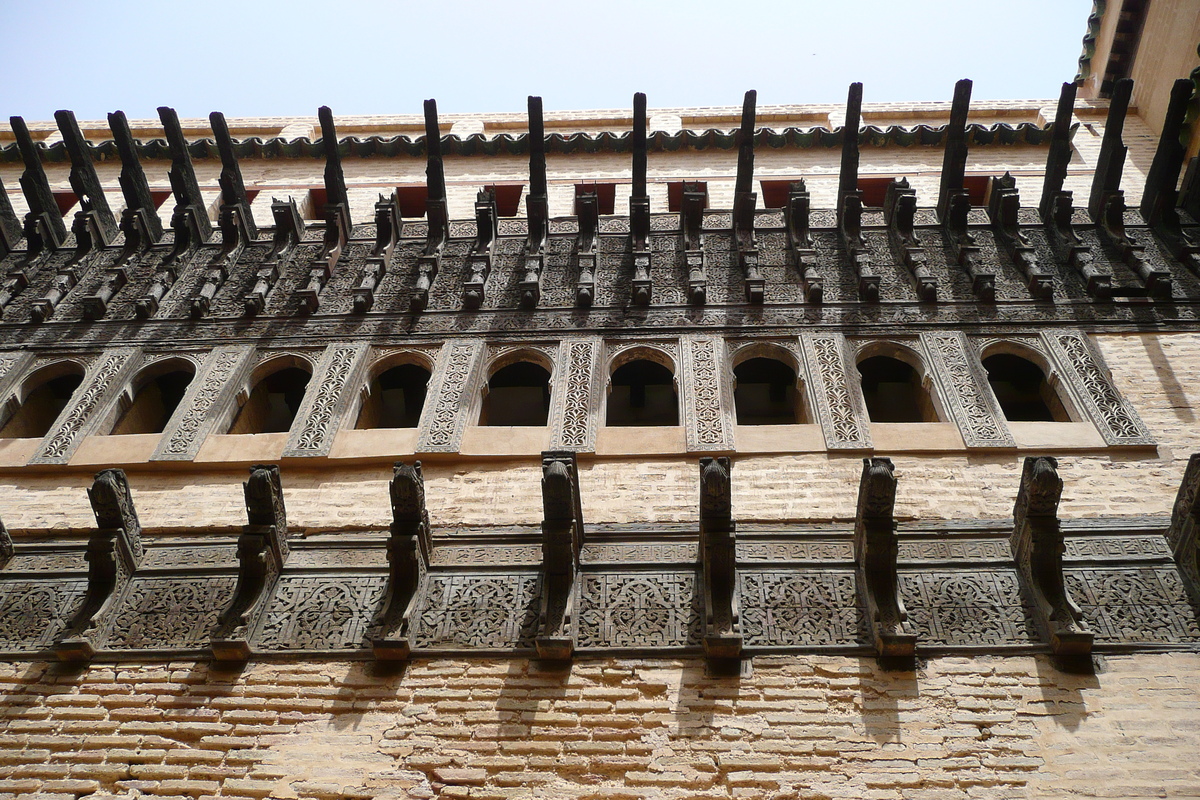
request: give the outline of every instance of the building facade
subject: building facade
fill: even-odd
[[[5,486],[0,543],[0,795],[40,797],[905,797],[1192,796],[1200,792],[1200,649],[1196,508],[1200,348],[1200,183],[1184,178],[1192,89],[1168,85],[1161,113],[1111,63],[1118,22],[1098,10],[1084,76],[1054,100],[971,105],[969,80],[944,104],[872,105],[855,83],[844,106],[760,106],[749,92],[740,108],[678,109],[551,113],[532,97],[526,115],[420,115],[368,118],[181,120],[167,107],[156,121],[13,120],[0,134],[0,482]]]

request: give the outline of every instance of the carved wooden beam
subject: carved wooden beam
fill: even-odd
[[[754,142],[756,91],[750,89],[745,96],[740,127],[737,133],[739,154],[734,199],[732,240],[744,278],[744,288],[747,301],[753,304],[760,304],[764,301],[765,282],[759,268],[759,255],[754,236],[755,209],[757,201],[757,193],[753,192]]]
[[[740,658],[743,641],[740,624],[740,612],[736,584],[736,524],[732,517],[731,484],[731,460],[727,457],[705,457],[700,459],[700,554],[702,566],[704,617],[703,645],[707,657],[717,659]]]
[[[631,249],[633,257],[632,304],[638,306],[647,306],[651,303],[653,287],[651,272],[652,255],[649,244],[650,222],[650,202],[647,189],[647,118],[646,95],[642,93],[634,93],[634,119],[631,144],[632,158],[632,188],[630,200],[630,229]]]
[[[224,115],[214,111],[210,116],[210,124],[214,133],[222,163],[222,169],[219,179],[222,192],[222,200],[219,213],[219,223],[222,233],[222,248],[210,264],[204,281],[191,301],[191,315],[198,318],[207,313],[213,300],[247,246],[257,238],[257,232],[233,143]]]
[[[703,214],[707,201],[707,189],[701,183],[685,182],[682,187],[682,199],[680,209],[681,246],[687,271],[688,290],[688,300],[693,305],[703,305],[706,301],[706,256],[704,247]]]
[[[285,202],[272,197],[272,213],[275,225],[272,247],[257,271],[255,283],[251,290],[243,297],[243,312],[245,316],[254,316],[261,312],[265,306],[267,297],[277,282],[284,266],[302,239],[305,231],[305,225],[293,198],[289,197]]]
[[[800,179],[790,185],[787,204],[784,210],[787,245],[787,251],[802,280],[806,302],[820,304],[823,299],[823,280],[820,272],[813,238],[809,227],[810,199],[804,180]]]
[[[87,590],[82,604],[65,628],[53,648],[59,659],[65,661],[89,661],[103,644],[100,635],[108,618],[116,607],[143,555],[140,526],[125,473],[119,469],[106,469],[96,474],[93,486],[87,491],[98,526],[88,542],[87,558],[89,569]]]
[[[1063,189],[1072,153],[1070,141],[1073,110],[1077,86],[1073,83],[1063,83],[1054,123],[1039,210],[1049,241],[1057,259],[1068,264],[1085,279],[1088,293],[1099,299],[1110,299],[1113,290],[1111,272],[1097,265],[1090,247],[1083,244],[1074,230],[1072,222],[1073,210],[1073,193]]]
[[[1193,454],[1189,460],[1179,487],[1173,509],[1171,522],[1166,534],[1167,542],[1175,561],[1186,580],[1188,591],[1196,601],[1200,601],[1200,454]]]
[[[107,311],[109,302],[128,283],[128,269],[154,244],[162,239],[163,230],[136,148],[135,143],[124,112],[118,111],[108,115],[109,124],[122,164],[119,180],[126,206],[122,212],[119,227],[125,238],[122,250],[115,262],[106,269],[104,279],[93,295],[83,299],[83,315],[89,319],[101,319]],[[138,305],[139,318],[148,318],[157,308],[156,304],[153,310],[143,317]]]
[[[10,533],[2,521],[0,521],[0,569],[3,569],[9,562],[14,554],[14,544]]]
[[[371,309],[374,302],[376,289],[390,268],[396,246],[401,234],[401,215],[396,194],[394,191],[389,198],[380,194],[375,209],[376,241],[360,272],[357,285],[353,289],[353,309],[355,313],[365,313]]]
[[[949,217],[951,198],[964,191],[965,168],[968,155],[968,148],[966,142],[966,127],[973,83],[968,78],[956,82],[953,99],[950,120],[946,131],[945,146],[937,209],[938,216],[943,222]]]
[[[20,243],[22,236],[21,224],[16,215],[2,180],[0,180],[0,259],[16,251]]]
[[[526,199],[528,232],[525,248],[523,274],[519,287],[519,306],[527,310],[536,308],[540,295],[540,283],[544,262],[546,244],[549,232],[549,223],[542,101],[540,97],[530,96],[528,100],[530,179],[530,190]]]
[[[450,234],[440,130],[437,115],[436,101],[431,99],[424,102],[425,128],[425,141],[427,153],[426,188],[426,215],[428,224],[425,250],[417,259],[417,277],[410,303],[411,311],[418,312],[424,309],[428,301],[428,293],[439,270],[444,248]]]
[[[1195,273],[1200,274],[1200,245],[1191,239],[1182,229],[1177,210],[1178,193],[1176,189],[1186,152],[1181,136],[1192,93],[1195,87],[1191,79],[1179,79],[1173,85],[1156,152],[1147,176],[1140,209],[1143,216],[1166,245],[1174,257]]]
[[[1062,557],[1065,547],[1057,514],[1063,483],[1057,472],[1057,461],[1050,457],[1026,457],[1024,463],[1020,487],[1014,510],[1014,529],[1010,539],[1010,545],[1017,565],[1033,599],[1033,610],[1039,626],[1055,654],[1073,656],[1090,654],[1094,636],[1081,621],[1081,611],[1069,595],[1064,583]]]
[[[591,191],[575,195],[575,212],[578,220],[579,230],[576,242],[576,257],[578,265],[578,276],[576,290],[576,305],[583,308],[591,307],[595,296],[595,277],[597,262],[599,199],[598,192]]]
[[[859,162],[859,145],[858,138],[861,119],[862,83],[852,83],[849,88],[845,123],[842,129],[842,146],[837,207],[837,221],[839,237],[858,277],[858,292],[860,300],[867,302],[878,302],[880,298],[879,288],[880,277],[871,264],[870,255],[861,231],[862,196],[857,186]]]
[[[996,238],[1020,271],[1024,274],[1030,295],[1038,299],[1051,299],[1054,289],[1054,277],[1038,261],[1033,247],[1021,231],[1019,221],[1020,200],[1015,179],[1007,171],[1000,179],[993,179],[988,206],[988,212]]]
[[[571,658],[575,643],[575,610],[577,591],[576,584],[584,532],[578,471],[575,453],[571,451],[547,451],[542,453],[542,487],[543,509],[542,536],[542,590],[539,621],[539,634],[534,642],[539,656],[544,659],[563,660]]]
[[[310,265],[308,283],[296,293],[300,299],[300,310],[304,313],[313,313],[319,309],[319,295],[331,276],[351,236],[352,228],[348,198],[340,156],[338,139],[332,113],[328,107],[322,106],[318,111],[322,132],[326,162],[324,175],[326,202],[323,212],[325,227],[321,251]]]
[[[483,189],[478,194],[475,206],[477,234],[467,261],[468,275],[464,281],[462,300],[464,308],[468,310],[478,310],[481,306],[485,296],[487,281],[490,275],[498,236],[498,219],[494,192],[490,189]]]
[[[0,288],[0,313],[29,285],[32,275],[49,254],[61,248],[66,238],[65,226],[42,165],[39,152],[22,118],[14,115],[10,121],[24,164],[24,170],[19,180],[29,209],[24,218],[23,229],[26,246],[26,254],[22,261],[8,271]]]
[[[172,162],[168,175],[176,203],[172,217],[172,228],[174,232],[174,245],[172,251],[162,262],[162,266],[178,271],[179,265],[212,236],[212,226],[198,184],[185,137],[174,108],[160,107],[158,111],[168,144]]]
[[[863,459],[863,470],[861,475],[854,535],[854,548],[860,594],[865,606],[867,622],[872,634],[874,646],[881,657],[912,657],[915,653],[917,636],[911,625],[898,588],[897,560],[898,548],[894,516],[894,507],[897,483],[890,458],[872,457]]]
[[[431,552],[430,525],[426,505],[421,461],[410,466],[402,462],[395,462],[393,478],[389,485],[393,518],[388,544],[389,578],[384,601],[371,627],[375,634],[371,640],[374,656],[380,660],[406,660],[411,653],[411,627],[423,582],[428,569]]]
[[[917,198],[915,190],[911,188],[906,178],[891,181],[887,188],[884,203],[885,220],[888,226],[890,244],[908,269],[916,284],[918,296],[922,302],[937,302],[937,280],[929,269],[924,249],[915,233],[914,222]]]
[[[248,522],[238,540],[239,573],[232,600],[220,616],[210,644],[215,659],[230,661],[245,661],[250,655],[249,640],[272,595],[280,573],[289,553],[288,530],[279,470],[276,465],[256,465],[250,469],[250,480],[243,484]]]

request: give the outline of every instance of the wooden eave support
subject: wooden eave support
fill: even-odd
[[[754,143],[756,91],[750,90],[745,95],[740,128],[737,132],[738,155],[737,172],[734,197],[732,241],[744,279],[744,288],[747,302],[760,305],[764,300],[765,282],[759,267],[759,255],[755,240],[754,229],[757,193],[753,192]]]
[[[94,482],[88,493],[98,527],[89,540],[86,559],[89,567],[87,589],[82,603],[52,648],[61,661],[89,661],[103,645],[100,635],[105,625],[124,593],[134,572],[140,564],[143,554],[140,526],[125,473],[119,469],[106,469],[96,474]]]
[[[491,189],[484,189],[478,192],[475,207],[477,234],[467,260],[468,275],[464,281],[462,299],[464,310],[479,310],[485,298],[488,279],[492,268],[498,235],[498,219],[495,195]]]
[[[543,510],[542,533],[542,591],[540,605],[538,635],[534,643],[539,657],[548,660],[568,660],[573,655],[577,633],[576,629],[577,579],[584,532],[578,470],[575,453],[571,451],[547,451],[542,453],[542,488]]]
[[[791,260],[801,278],[806,302],[820,304],[823,299],[823,280],[819,269],[817,255],[810,227],[810,214],[811,200],[804,180],[800,179],[790,185],[787,203],[784,210],[787,249]]]
[[[736,574],[736,524],[732,517],[731,484],[731,460],[727,457],[705,457],[700,459],[700,554],[702,570],[703,610],[703,646],[708,659],[739,659],[743,648]]]
[[[915,654],[917,635],[908,619],[908,614],[899,592],[897,563],[898,549],[894,510],[897,483],[892,462],[889,458],[871,457],[863,459],[853,543],[859,590],[875,649],[880,658],[912,658]]]
[[[66,239],[66,228],[42,166],[40,155],[23,119],[15,115],[9,119],[25,167],[19,181],[29,209],[24,218],[23,229],[27,252],[20,263],[9,270],[0,289],[0,313],[29,285],[32,274],[49,255],[62,247]]]
[[[332,113],[329,107],[322,106],[318,111],[326,160],[324,179],[327,202],[323,210],[325,225],[321,251],[309,266],[309,276],[307,284],[297,292],[300,302],[300,310],[307,315],[316,312],[320,306],[320,293],[332,275],[350,237],[352,228],[348,198],[340,156],[338,139]]]
[[[219,617],[210,645],[214,658],[221,661],[246,661],[250,655],[250,640],[265,610],[289,554],[288,528],[278,466],[273,465],[256,465],[250,469],[250,480],[243,484],[248,522],[238,540],[239,571],[233,597],[229,605]]]
[[[160,269],[167,268],[170,272],[170,280],[172,284],[182,263],[188,259],[195,250],[208,241],[212,233],[212,227],[198,183],[182,129],[174,109],[167,107],[159,107],[158,112],[168,144],[172,162],[168,176],[176,203],[172,217],[172,228],[174,232],[174,245],[172,251],[163,261]]]
[[[545,250],[549,232],[549,220],[542,101],[540,97],[528,96],[530,190],[526,200],[528,231],[524,252],[522,278],[519,284],[519,307],[526,310],[535,309],[540,299],[540,283],[544,264]]]
[[[1033,298],[1046,300],[1051,299],[1054,291],[1054,277],[1039,263],[1034,249],[1021,231],[1019,221],[1020,200],[1015,179],[1007,172],[998,179],[993,178],[988,206],[989,217],[997,240],[1026,279],[1027,288]]]
[[[842,245],[858,276],[858,293],[860,301],[874,303],[880,301],[880,277],[872,265],[868,248],[862,234],[861,221],[863,207],[862,195],[857,186],[859,162],[859,130],[861,119],[862,83],[853,83],[849,86],[845,123],[842,129],[842,147],[837,205],[837,226]]]
[[[647,116],[646,97],[644,93],[635,93],[634,98],[634,119],[631,144],[632,156],[632,189],[630,199],[630,239],[633,262],[633,274],[631,284],[631,303],[636,306],[649,306],[652,300],[653,286],[651,270],[652,254],[649,244],[650,222],[650,202],[647,190]]]
[[[685,267],[687,271],[687,288],[688,300],[691,305],[700,306],[706,303],[707,287],[705,240],[703,228],[703,216],[707,200],[707,189],[705,185],[697,182],[685,182],[682,187],[682,197],[680,209],[680,248],[683,252]]]
[[[21,224],[16,215],[2,180],[0,180],[0,259],[18,250],[22,236]]]
[[[1026,457],[1024,463],[1020,487],[1014,510],[1014,529],[1010,537],[1010,544],[1016,564],[1033,600],[1034,616],[1046,640],[1055,654],[1061,656],[1088,656],[1092,650],[1093,634],[1082,622],[1080,609],[1069,595],[1064,582],[1063,567],[1064,540],[1057,514],[1063,483],[1057,472],[1057,461],[1050,457]]]
[[[1166,244],[1172,255],[1196,274],[1200,276],[1200,246],[1182,231],[1177,209],[1178,195],[1176,187],[1182,170],[1186,152],[1181,136],[1190,100],[1195,87],[1191,79],[1178,79],[1173,85],[1157,148],[1147,176],[1140,209],[1143,216],[1161,240]]]
[[[272,197],[272,213],[275,227],[271,249],[257,271],[254,286],[243,298],[243,316],[255,316],[265,308],[267,297],[280,277],[283,267],[304,237],[305,225],[293,198],[289,197],[285,202]]]
[[[439,270],[445,245],[449,238],[449,222],[440,131],[435,100],[429,99],[424,102],[425,128],[425,142],[427,154],[426,187],[426,196],[427,237],[424,251],[418,258],[416,280],[409,308],[414,312],[422,311],[428,303],[428,295]]]
[[[1176,563],[1185,577],[1188,591],[1195,602],[1200,602],[1200,454],[1193,454],[1189,459],[1174,504],[1171,522],[1166,534],[1167,542]]]
[[[375,206],[376,240],[360,271],[357,284],[352,288],[353,300],[353,312],[364,313],[374,307],[375,291],[389,270],[402,230],[401,214],[396,193],[394,190],[388,198],[380,194]]]
[[[890,183],[885,191],[884,214],[891,246],[907,268],[915,283],[918,296],[921,302],[933,303],[937,301],[937,280],[928,267],[925,251],[916,235],[914,224],[916,207],[916,191],[910,187],[906,177]]]
[[[597,261],[599,218],[599,197],[596,191],[577,193],[575,200],[575,211],[578,221],[579,231],[577,237],[575,250],[578,269],[578,275],[576,287],[576,306],[583,308],[591,307],[595,298],[595,280]]]
[[[372,624],[371,646],[376,659],[386,661],[407,660],[411,654],[412,623],[429,564],[432,549],[421,462],[416,460],[411,466],[402,462],[394,463],[393,477],[389,485],[393,518],[387,545],[389,569],[387,589],[379,612]]]

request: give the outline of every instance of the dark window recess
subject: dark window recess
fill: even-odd
[[[504,184],[502,185],[488,185],[483,188],[493,190],[495,195],[497,208],[497,216],[512,217],[517,216],[525,184]]]
[[[804,422],[803,410],[796,387],[797,376],[793,369],[779,360],[768,358],[753,358],[740,363],[734,370],[736,385],[734,394],[736,417],[738,425],[767,425],[796,424]]]
[[[52,193],[60,214],[64,216],[79,202],[78,197],[73,191],[56,191]]]
[[[598,213],[604,215],[610,215],[614,213],[616,187],[616,183],[580,183],[575,185],[575,196],[576,200],[575,213],[578,214],[577,198],[582,194],[591,193],[597,194],[598,208]]]
[[[983,361],[992,390],[1007,420],[1012,421],[1070,421],[1065,408],[1048,382],[1040,367],[1028,360],[1015,355],[1002,353],[987,357]]]
[[[691,190],[700,191],[704,193],[704,208],[708,209],[708,195],[706,182],[693,181],[678,181],[668,183],[668,211],[675,213],[679,212],[681,208],[685,185]]]
[[[82,382],[82,374],[72,373],[48,380],[27,395],[24,402],[8,421],[0,430],[0,438],[40,438],[46,435],[57,418],[69,402],[74,392]]]
[[[645,359],[624,364],[613,373],[611,389],[607,403],[607,426],[678,426],[678,399],[671,370],[657,363]]]
[[[883,208],[887,188],[894,181],[893,177],[858,177],[858,189],[862,195],[862,202],[864,206],[875,208]]]
[[[418,426],[426,395],[428,381],[430,377],[429,371],[419,366],[407,364],[389,369],[378,376],[371,384],[369,394],[363,404],[356,426],[360,429],[387,428],[414,428]]]
[[[502,368],[492,375],[488,383],[488,392],[484,398],[479,424],[485,426],[543,426],[547,424],[550,401],[549,371],[539,365],[528,362],[518,362]]]
[[[114,435],[161,433],[174,413],[193,377],[191,371],[177,370],[156,377],[146,382],[138,391],[129,407],[119,419],[110,432]]]
[[[870,420],[876,423],[908,423],[937,421],[929,396],[922,385],[918,372],[905,362],[886,356],[876,356],[864,360],[858,364],[864,398]]]
[[[262,379],[254,388],[249,398],[236,417],[228,433],[233,434],[285,432],[289,430],[303,399],[306,386],[311,376],[307,371],[296,367],[290,367],[278,371]]]
[[[427,188],[423,185],[414,185],[412,186],[399,186],[396,190],[397,200],[401,216],[405,218],[418,218],[426,216],[427,202]]]

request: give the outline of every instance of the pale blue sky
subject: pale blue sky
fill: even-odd
[[[865,102],[949,100],[957,78],[973,78],[975,99],[1057,98],[1061,82],[1074,79],[1091,0],[922,0],[800,0],[664,1],[602,0],[586,3],[504,0],[230,2],[226,0],[0,0],[4,48],[0,49],[0,114],[48,120],[57,108],[70,108],[82,119],[97,119],[118,107],[134,118],[154,117],[158,105],[170,105],[189,118],[220,110],[231,116],[314,115],[318,105],[329,104],[337,115],[420,113],[423,98],[436,97],[442,112],[523,111],[527,94],[542,94],[547,110],[628,107],[635,90],[647,92],[650,107],[739,104],[745,89],[758,89],[759,104],[844,101],[849,82],[863,81]]]

